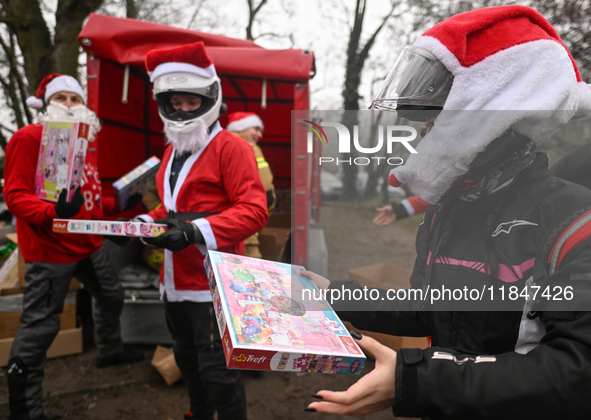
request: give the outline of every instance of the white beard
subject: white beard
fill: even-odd
[[[209,135],[208,128],[205,122],[200,117],[198,119],[180,129],[169,123],[164,123],[164,130],[167,141],[166,144],[172,144],[175,150],[175,154],[179,156],[187,152],[195,153],[204,148],[207,142]]]
[[[99,119],[96,114],[84,105],[77,105],[71,108],[59,103],[51,101],[47,108],[46,112],[39,114],[38,118],[39,122],[53,121],[68,122],[81,122],[89,125],[89,130],[88,141],[93,141],[97,132],[99,131],[101,127]]]

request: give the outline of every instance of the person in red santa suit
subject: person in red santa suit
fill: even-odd
[[[267,198],[267,207],[270,214],[274,208],[276,200],[275,191],[273,183],[273,174],[269,164],[265,158],[261,148],[257,145],[263,136],[264,125],[260,117],[254,113],[250,112],[235,112],[228,115],[228,121],[227,130],[241,137],[247,141],[253,149],[261,181],[266,192]],[[258,258],[263,258],[259,248],[258,234],[251,236],[245,240],[245,255],[249,257]]]
[[[173,349],[176,362],[185,380],[190,398],[190,409],[185,419],[212,419],[216,410],[219,420],[246,419],[246,402],[244,388],[238,371],[227,369],[204,266],[204,259],[208,249],[243,255],[245,239],[259,230],[266,224],[268,217],[265,191],[260,180],[252,149],[247,142],[239,141],[231,132],[221,129],[218,119],[222,102],[221,84],[202,42],[169,49],[153,50],[146,56],[146,67],[154,86],[154,91],[168,144],[156,180],[157,187],[163,206],[144,215],[138,216],[139,220],[168,224],[169,230],[160,237],[145,239],[148,243],[165,249],[160,288],[165,304],[167,321],[174,342]]]
[[[77,219],[103,219],[106,211],[114,210],[114,200],[102,199],[100,178],[97,169],[96,135],[100,126],[95,114],[87,108],[84,92],[76,79],[67,75],[51,74],[43,79],[35,97],[28,98],[27,104],[38,111],[46,107],[46,111],[39,115],[39,121],[82,121],[90,126],[89,145],[84,166],[83,185],[77,188],[71,202],[66,201],[66,189],[62,190],[56,203],[42,200],[34,192],[35,177],[42,133],[42,124],[36,123],[22,128],[13,135],[6,148],[4,197],[9,210],[16,218],[19,249],[27,265],[22,315],[8,361],[8,380],[11,420],[45,419],[42,403],[42,385],[47,351],[60,329],[60,317],[72,277],[79,279],[93,296],[93,312],[97,350],[96,365],[100,367],[138,362],[143,359],[143,352],[123,349],[119,319],[123,306],[123,289],[106,251],[101,248],[103,237],[94,235],[57,234],[52,232],[52,222],[54,218]]]

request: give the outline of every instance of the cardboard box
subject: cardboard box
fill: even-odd
[[[263,259],[276,261],[280,261],[285,250],[291,229],[291,219],[290,215],[280,214],[272,214],[269,219],[267,224],[258,235],[259,243],[259,248]]]
[[[70,329],[61,330],[48,350],[47,355],[49,359],[68,355],[81,354],[83,351],[83,344],[82,327],[79,327]],[[0,367],[7,366],[12,345],[14,338],[8,338],[0,339]]]
[[[0,295],[0,339],[2,339],[14,337],[18,329],[23,303],[23,293]],[[64,306],[64,312],[60,315],[61,325],[60,330],[76,328],[76,311],[77,291],[73,290],[67,294]]]
[[[157,157],[153,156],[113,183],[113,191],[116,204],[118,211],[124,209],[128,204],[130,197],[138,193],[143,195],[156,186],[155,177],[161,162]]]
[[[374,288],[391,289],[401,289],[410,288],[410,279],[411,273],[407,270],[391,265],[383,263],[349,270],[348,279],[358,281],[360,285]],[[429,339],[426,337],[401,337],[355,329],[361,333],[371,337],[388,347],[394,350],[398,350],[402,348],[425,348],[429,347]],[[346,323],[348,329],[355,328],[350,323]]]
[[[37,196],[45,200],[57,202],[61,189],[66,189],[68,193],[66,201],[70,202],[74,195],[76,188],[82,185],[84,166],[88,142],[89,125],[79,122],[66,122],[50,121],[43,123],[43,130],[35,178],[34,191]]]
[[[311,280],[297,275],[299,268],[288,264],[209,251],[205,263],[212,295],[214,309],[217,319],[228,368],[260,370],[349,374],[359,374],[366,360],[363,353]]]
[[[0,268],[0,289],[9,289],[14,288],[18,286],[19,278],[18,266],[19,256],[19,252],[18,248],[9,254],[5,260]]]
[[[26,264],[22,256],[22,253],[19,252],[18,257],[18,281],[19,287],[12,289],[0,289],[0,295],[9,294],[16,294],[24,292],[25,282]],[[69,289],[70,291],[75,290],[79,290],[81,287],[81,285],[76,278],[72,278]],[[6,235],[8,239],[18,245],[18,237],[16,233],[10,233]]]
[[[168,226],[163,224],[146,223],[136,222],[101,220],[103,221],[91,220],[65,219],[53,219],[52,232],[61,233],[89,234],[100,235],[138,237],[156,237],[168,230]]]
[[[0,270],[0,272],[4,270],[13,264],[14,264],[10,269],[5,271],[4,274],[0,274],[0,295],[3,290],[16,288],[19,287],[24,287],[24,271],[23,267],[25,264],[21,254],[17,248],[6,261]],[[7,234],[0,234],[0,239],[6,239],[18,245],[16,230],[14,224],[0,229],[7,231]],[[16,262],[10,259],[12,258],[16,258]],[[21,282],[21,273],[22,275],[22,285]]]
[[[266,227],[258,234],[259,244],[259,248],[263,259],[278,261],[282,256],[289,238],[290,229],[280,228]]]

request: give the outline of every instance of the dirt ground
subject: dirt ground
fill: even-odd
[[[188,398],[182,381],[172,386],[167,385],[150,363],[154,350],[154,346],[133,347],[144,351],[147,360],[139,364],[98,369],[94,365],[95,352],[90,339],[86,333],[84,354],[48,360],[44,385],[46,414],[65,419],[95,420],[120,419],[181,420],[188,407]],[[377,203],[357,203],[329,202],[322,209],[320,226],[325,230],[329,259],[329,277],[333,279],[346,278],[349,269],[385,262],[411,270],[414,260],[414,237],[420,218],[415,217],[384,228],[375,227],[371,222],[375,214],[374,208]],[[329,419],[338,417],[317,413],[303,412],[304,408],[313,400],[312,395],[322,389],[343,390],[358,380],[358,376],[265,372],[261,378],[252,377],[247,373],[243,374],[247,395],[249,419]],[[6,369],[0,369],[0,420],[8,417]],[[393,419],[392,414],[390,410],[361,417],[370,420]],[[368,360],[362,374],[370,373],[374,361]]]

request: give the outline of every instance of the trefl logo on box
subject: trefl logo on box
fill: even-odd
[[[245,356],[247,355],[241,354],[237,357],[236,357],[235,361],[238,362],[245,363],[243,362],[250,363],[254,363],[259,364],[263,363],[266,359],[266,356],[254,357],[256,356],[251,355]]]
[[[224,348],[227,355],[229,355],[231,352],[231,348],[230,348],[228,335],[227,332],[224,336],[223,342],[224,344]]]

